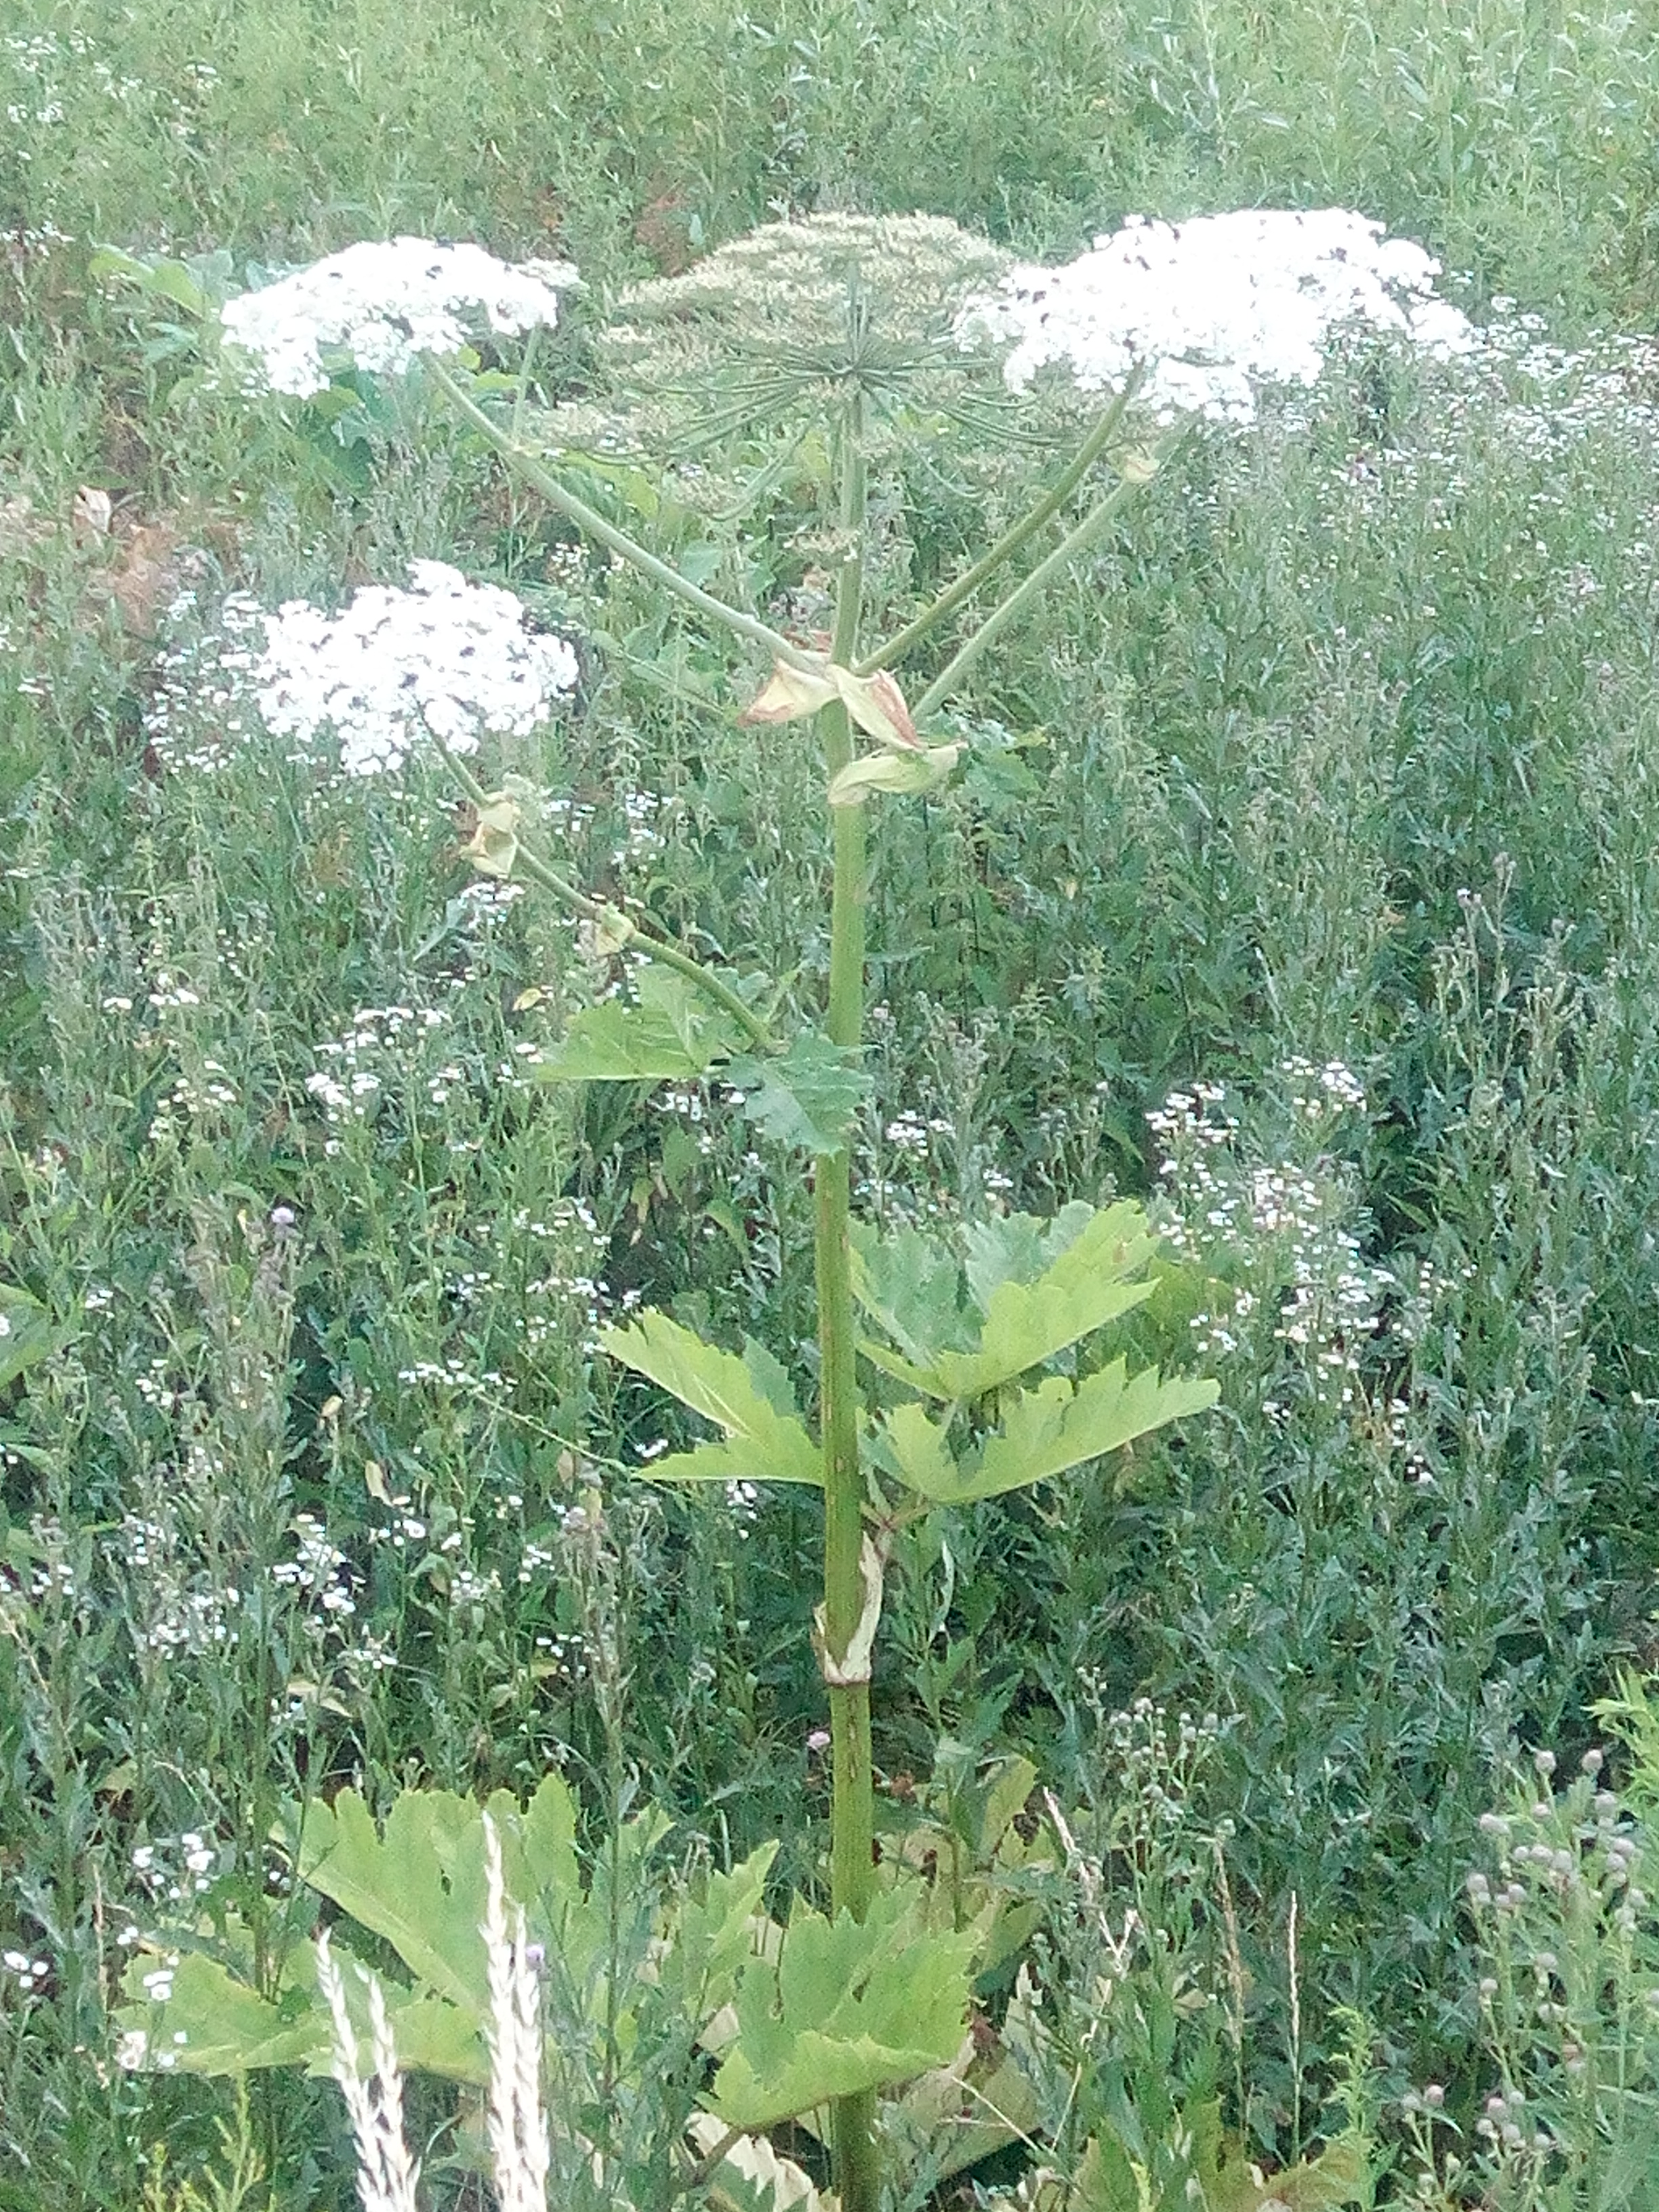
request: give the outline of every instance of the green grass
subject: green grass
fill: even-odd
[[[111,2068],[108,2008],[122,1929],[149,1923],[202,1835],[210,1904],[259,1912],[264,1839],[283,1800],[355,1778],[526,1790],[556,1759],[598,1823],[626,1779],[722,1861],[783,1836],[780,1874],[821,1880],[820,1686],[804,1639],[816,1533],[808,1506],[693,1510],[611,1476],[663,1431],[664,1404],[588,1351],[590,1291],[763,1339],[801,1375],[811,1204],[797,1166],[704,1099],[576,1101],[517,1086],[516,1052],[592,989],[589,955],[564,920],[528,898],[498,914],[471,899],[446,784],[325,785],[266,756],[208,777],[161,772],[143,742],[155,676],[143,608],[126,623],[100,580],[162,521],[202,550],[189,580],[326,600],[413,557],[451,557],[610,645],[586,647],[581,703],[544,741],[501,750],[587,810],[573,858],[592,879],[619,867],[661,916],[786,965],[798,960],[825,862],[816,766],[794,731],[734,726],[753,670],[625,579],[592,565],[573,581],[561,530],[415,406],[354,452],[276,404],[176,389],[191,336],[87,273],[88,246],[228,248],[240,270],[404,228],[570,253],[592,288],[547,379],[579,382],[607,291],[764,220],[769,210],[922,208],[1059,254],[1128,211],[1342,204],[1423,241],[1569,345],[1646,327],[1659,270],[1659,58],[1640,9],[1193,0],[1168,9],[789,2],[765,17],[617,1],[21,8],[0,51],[0,1270],[50,1310],[61,1348],[6,1394],[0,1438],[0,1948],[46,1960],[37,1989],[0,1973],[0,2208],[182,2207],[230,2100]],[[1224,2016],[1230,1943],[1249,1984],[1247,2035],[1218,2042],[1230,2118],[1285,2160],[1316,2133],[1364,2021],[1383,2138],[1425,2079],[1466,2123],[1492,2085],[1473,1991],[1484,1967],[1462,1893],[1517,1747],[1583,1752],[1622,1660],[1649,1662],[1659,1274],[1659,701],[1650,650],[1659,392],[1647,356],[1592,343],[1591,368],[1480,377],[1343,353],[1315,400],[1244,437],[1190,439],[1103,549],[975,678],[983,744],[947,792],[878,817],[871,917],[876,1084],[856,1168],[889,1214],[972,1216],[1175,1182],[1212,1265],[1257,1300],[1209,1356],[1223,1408],[1121,1471],[947,1517],[900,1553],[878,1720],[895,1826],[940,1766],[1019,1747],[1070,1807],[1094,1808],[1115,1896],[1158,1899]],[[1293,1167],[1311,1177],[1322,1220],[1392,1284],[1346,1407],[1274,1329],[1294,1259],[1285,1234],[1212,1234],[1146,1114],[1195,1079],[1225,1085],[1235,1183]],[[909,600],[960,563],[1017,465],[930,449],[894,474],[886,584]],[[275,2203],[347,2201],[337,2100],[275,2078],[251,2124]],[[1216,1719],[1178,1820],[1126,1844],[1115,1823],[1157,1763],[1109,1717],[1145,1698]],[[382,1079],[374,1115],[337,1127],[305,1089],[324,1046],[349,1036]],[[794,586],[800,512],[721,538],[722,574]],[[1340,1058],[1364,1080],[1367,1108],[1312,1127],[1284,1063]],[[1077,1989],[1099,1965],[1061,1911],[1043,1971]],[[80,543],[69,505],[82,483],[117,502],[113,545]],[[657,843],[619,864],[628,793],[663,800]],[[308,1514],[350,1565],[290,1573]],[[603,1542],[564,1524],[604,1469]],[[1236,1935],[1216,1909],[1212,1838],[1220,1838]]]

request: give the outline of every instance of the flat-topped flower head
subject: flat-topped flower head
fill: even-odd
[[[497,334],[513,335],[557,322],[558,291],[577,283],[576,270],[565,264],[539,262],[514,269],[472,243],[447,245],[410,236],[362,242],[228,301],[220,317],[225,337],[253,358],[255,384],[302,398],[322,392],[330,381],[325,357],[332,353],[371,373],[400,374],[422,353],[453,354],[481,322]]]
[[[1219,421],[1251,422],[1261,384],[1315,384],[1335,332],[1358,323],[1440,355],[1468,349],[1475,336],[1462,313],[1433,290],[1440,264],[1415,243],[1386,237],[1382,225],[1348,210],[1243,210],[1174,224],[1137,216],[1073,261],[1054,269],[1025,264],[1011,270],[996,292],[971,301],[957,322],[962,343],[1011,346],[1003,373],[1011,389],[1024,390],[1044,368],[1059,368],[1086,391],[1116,386],[1141,362],[1149,367],[1148,404],[1162,420],[1193,411]]]
[[[409,588],[367,586],[337,615],[301,600],[266,614],[243,594],[226,601],[219,638],[171,659],[146,726],[157,753],[175,765],[213,767],[224,757],[225,739],[247,737],[249,709],[271,736],[289,741],[292,758],[312,760],[331,732],[344,772],[359,776],[398,769],[426,730],[457,753],[475,751],[483,733],[527,735],[548,719],[555,700],[574,690],[579,672],[574,651],[564,638],[528,631],[522,603],[501,586],[472,583],[445,562],[413,562]],[[201,736],[204,708],[210,716],[211,739]]]
[[[952,321],[969,295],[997,280],[1010,265],[1005,251],[944,218],[923,215],[877,216],[827,213],[765,224],[717,249],[682,275],[635,285],[621,295],[613,322],[599,335],[599,351],[625,394],[666,404],[656,442],[672,447],[696,428],[696,394],[708,421],[746,429],[803,404],[816,410],[826,391],[857,385],[878,401],[915,392],[919,375],[947,393],[962,386],[969,365],[951,341]]]

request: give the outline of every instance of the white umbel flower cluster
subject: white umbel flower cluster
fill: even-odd
[[[577,283],[577,272],[569,264],[540,262],[514,269],[471,242],[448,246],[412,236],[362,242],[228,301],[220,314],[223,335],[257,363],[254,381],[275,392],[303,398],[321,392],[330,381],[324,354],[335,349],[369,373],[402,374],[423,353],[453,354],[466,343],[468,321],[483,320],[497,334],[516,334],[557,322],[557,292]]]
[[[996,292],[968,303],[956,325],[963,343],[1011,344],[1004,374],[1010,388],[1023,391],[1044,368],[1059,367],[1088,391],[1119,386],[1139,362],[1148,366],[1147,400],[1161,420],[1195,412],[1217,420],[1246,424],[1255,417],[1257,385],[1316,383],[1332,337],[1340,329],[1361,323],[1441,356],[1466,351],[1477,342],[1466,317],[1433,290],[1440,264],[1419,245],[1386,236],[1382,225],[1348,210],[1240,210],[1176,224],[1136,216],[1073,262],[1057,267],[1018,264]]]
[[[148,720],[147,732],[159,755],[175,766],[212,767],[223,757],[225,739],[252,735],[242,708],[251,706],[267,732],[291,742],[291,757],[309,761],[331,731],[344,772],[359,776],[397,769],[426,730],[456,753],[475,751],[483,733],[526,736],[547,720],[555,700],[574,690],[579,673],[575,653],[566,639],[527,631],[521,601],[502,587],[471,582],[446,562],[412,562],[409,588],[367,586],[337,615],[300,599],[265,614],[242,594],[225,603],[219,640],[173,658]],[[198,726],[204,710],[212,716],[214,741],[202,744]]]

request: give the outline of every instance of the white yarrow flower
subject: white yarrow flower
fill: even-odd
[[[147,732],[161,756],[181,765],[210,766],[216,754],[196,744],[191,711],[218,691],[251,703],[267,732],[291,742],[295,757],[309,760],[325,731],[334,732],[344,771],[361,776],[398,769],[426,729],[456,753],[476,751],[483,733],[526,736],[547,720],[555,700],[574,690],[579,673],[575,653],[566,639],[526,630],[522,602],[503,587],[471,582],[449,564],[423,560],[411,564],[410,587],[367,586],[337,615],[301,600],[265,614],[241,594],[225,603],[222,649],[194,658],[187,680],[162,685],[146,722]],[[216,738],[246,733],[234,713],[215,716]]]
[[[1468,350],[1477,341],[1465,316],[1432,289],[1440,264],[1417,244],[1385,236],[1382,225],[1348,210],[1243,210],[1173,224],[1136,216],[1071,263],[1053,268],[1022,264],[1010,272],[997,292],[969,301],[956,325],[962,343],[1011,345],[1004,372],[1009,387],[1022,391],[1047,367],[1065,369],[1084,390],[1119,386],[1138,363],[1149,364],[1148,401],[1161,420],[1191,412],[1238,423],[1254,419],[1259,383],[1315,384],[1335,331],[1360,322],[1441,356]]]
[[[308,398],[327,388],[325,351],[338,350],[367,372],[404,374],[422,353],[453,354],[467,342],[467,325],[482,319],[497,334],[517,334],[557,320],[557,292],[577,283],[576,270],[566,264],[543,261],[516,270],[473,244],[447,245],[402,236],[388,241],[363,241],[227,302],[220,315],[225,337],[255,358],[257,381],[278,392]]]

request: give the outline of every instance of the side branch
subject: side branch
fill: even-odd
[[[523,872],[579,915],[617,932],[626,943],[636,943],[650,957],[680,974],[733,1018],[756,1046],[769,1051],[778,1043],[766,1021],[719,976],[675,943],[607,902],[592,898],[520,842],[514,854],[514,863]],[[482,811],[492,799],[461,758],[432,732],[431,742],[472,804]]]
[[[426,356],[427,371],[458,410],[495,449],[507,466],[585,533],[668,592],[721,626],[790,665],[811,672],[819,664],[811,653],[766,624],[702,589],[613,524],[566,486],[538,458],[521,447],[484,411],[434,357]]]

